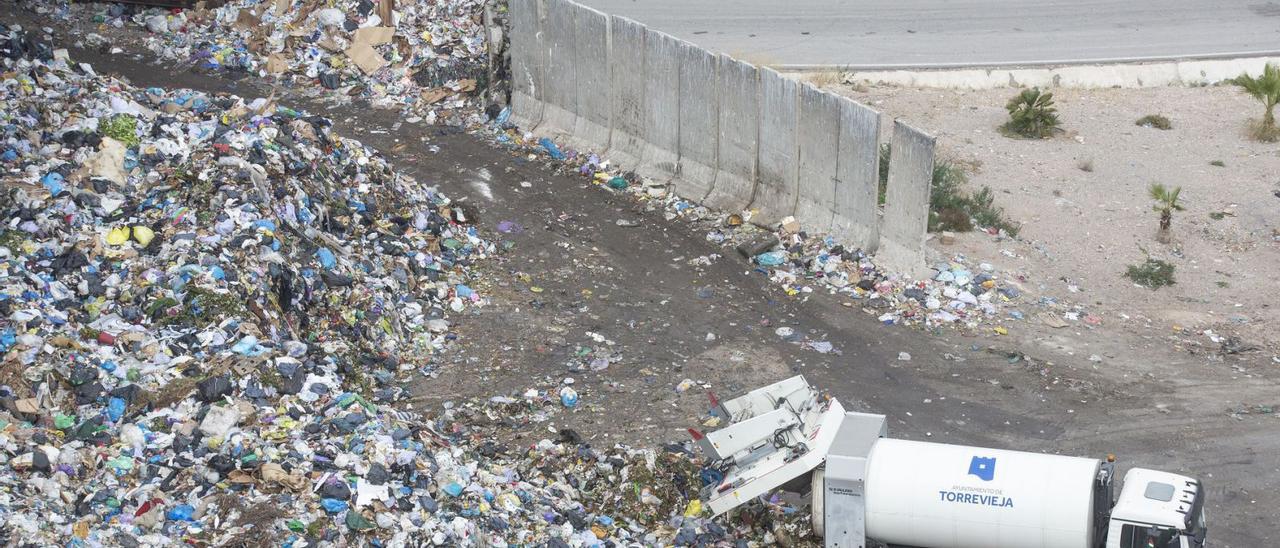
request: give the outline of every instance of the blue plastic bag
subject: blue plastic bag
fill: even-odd
[[[443,487],[443,490],[451,496],[456,497],[460,495],[463,491],[463,486],[455,482],[452,482],[447,485]]]
[[[63,188],[62,184],[64,180],[63,176],[59,173],[55,172],[50,172],[43,177],[41,181],[42,185],[54,196],[55,196],[62,192]]]
[[[566,158],[564,154],[553,141],[545,137],[538,140],[539,143],[554,160],[562,160]]]
[[[172,508],[166,512],[166,518],[170,520],[179,521],[191,521],[191,518],[194,512],[194,508],[190,505],[182,504]]]
[[[786,251],[771,251],[755,256],[756,262],[762,266],[777,266],[786,262],[787,256]]]
[[[126,407],[126,402],[121,398],[117,397],[113,397],[109,399],[107,412],[110,419],[113,422],[119,421],[124,415]]]
[[[327,248],[322,247],[317,250],[316,255],[322,267],[328,270],[332,270],[336,265],[336,258],[333,252]]]

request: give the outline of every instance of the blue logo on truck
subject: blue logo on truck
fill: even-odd
[[[1004,508],[1011,508],[1015,506],[1011,497],[1005,496],[1003,490],[998,488],[957,485],[950,490],[939,490],[940,501],[944,502]],[[985,482],[993,481],[995,476],[996,458],[973,456],[969,466],[968,474],[975,476]]]
[[[994,479],[996,460],[995,458],[989,458],[974,456],[971,461],[968,473],[977,477],[985,481],[991,481]]]

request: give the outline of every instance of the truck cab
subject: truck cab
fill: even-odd
[[[1111,512],[1106,544],[1107,548],[1204,548],[1207,533],[1204,516],[1204,495],[1202,485],[1193,478],[1149,469],[1133,468],[1126,473],[1121,493]]]

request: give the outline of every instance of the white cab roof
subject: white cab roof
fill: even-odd
[[[1188,516],[1201,487],[1198,481],[1190,477],[1150,469],[1132,468],[1125,475],[1120,496],[1112,512],[1112,519],[1153,525],[1168,526],[1183,529],[1188,522]]]

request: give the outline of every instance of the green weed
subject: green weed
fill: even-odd
[[[1171,122],[1167,117],[1160,115],[1152,115],[1150,114],[1138,119],[1134,124],[1138,126],[1154,128],[1162,130],[1171,130],[1173,126]]]
[[[1011,236],[1017,236],[1020,227],[1008,219],[1003,209],[994,204],[994,191],[985,186],[975,192],[968,192],[968,179],[963,169],[954,163],[944,160],[935,161],[932,177],[928,231],[933,232],[945,231],[958,232],[972,231],[975,226],[1000,229]],[[886,198],[889,165],[892,154],[891,146],[885,143],[880,149],[878,202],[883,206]]]
[[[1165,261],[1148,257],[1142,264],[1129,265],[1123,276],[1132,280],[1138,284],[1154,289],[1175,284],[1174,275],[1175,266]]]

